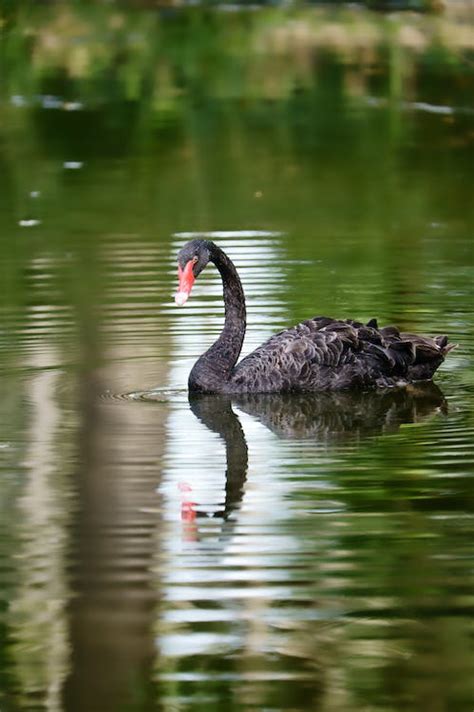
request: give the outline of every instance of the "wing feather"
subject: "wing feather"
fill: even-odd
[[[392,326],[378,328],[376,319],[372,319],[366,324],[351,320],[342,321],[319,316],[300,323],[290,329],[277,333],[261,346],[242,360],[231,373],[231,382],[236,390],[245,389],[262,392],[289,390],[332,390],[355,386],[394,385],[404,379],[411,380],[430,378],[447,353],[453,346],[447,343],[446,337],[427,338],[404,333]]]

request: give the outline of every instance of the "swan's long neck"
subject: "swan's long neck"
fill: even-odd
[[[198,360],[191,371],[189,379],[189,389],[205,392],[219,392],[221,388],[229,379],[232,370],[240,354],[246,330],[246,317],[245,298],[241,282],[234,264],[221,249],[212,244],[210,259],[220,272],[222,280],[225,309],[225,322],[224,327],[218,339]]]

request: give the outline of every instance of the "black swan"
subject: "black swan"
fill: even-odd
[[[324,391],[336,391],[352,388],[383,388],[405,385],[413,381],[430,380],[448,352],[454,347],[446,336],[426,337],[401,332],[394,326],[379,328],[374,318],[366,324],[351,320],[339,320],[321,316],[310,319],[275,335],[237,364],[246,329],[246,313],[244,292],[236,268],[225,252],[212,242],[204,239],[196,239],[187,243],[178,253],[178,268],[179,286],[174,300],[180,306],[186,302],[195,280],[210,261],[214,263],[222,277],[225,308],[225,324],[219,338],[197,361],[191,371],[188,384],[190,391],[205,393],[270,393]]]

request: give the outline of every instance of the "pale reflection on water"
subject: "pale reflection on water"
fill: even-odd
[[[54,397],[60,376],[59,370],[41,370],[47,363],[57,361],[58,353],[51,347],[40,354],[31,356],[28,365],[40,370],[29,383],[29,399],[32,410],[31,424],[23,465],[27,476],[22,495],[18,498],[18,518],[21,528],[17,533],[18,545],[15,556],[18,563],[18,589],[9,609],[8,619],[15,642],[13,654],[16,671],[24,700],[33,699],[39,690],[45,692],[44,703],[46,708],[53,711],[61,709],[62,689],[69,670],[70,643],[68,635],[67,606],[72,594],[65,575],[67,564],[66,554],[68,542],[67,526],[71,513],[71,499],[57,480],[61,475],[55,466],[57,434],[62,414]],[[67,443],[63,443],[64,450],[67,455]]]

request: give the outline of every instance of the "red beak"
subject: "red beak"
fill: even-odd
[[[178,267],[178,273],[179,283],[178,290],[175,296],[175,301],[178,306],[182,306],[187,301],[195,280],[193,269],[194,262],[191,260],[187,262],[184,271],[179,264]]]

